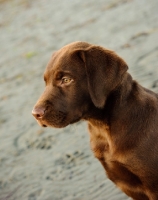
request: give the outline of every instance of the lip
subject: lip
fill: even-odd
[[[47,127],[47,125],[43,124],[42,127]]]
[[[65,117],[63,117],[62,120],[61,120],[57,122],[52,122],[54,121],[50,122],[47,122],[47,120],[42,118],[40,118],[36,119],[37,123],[42,127],[47,128],[45,127],[59,128],[63,128],[69,125],[70,124],[74,123],[80,120],[80,118],[77,118],[71,121],[67,120],[65,122]]]
[[[40,126],[45,127],[47,127],[47,125],[43,123],[39,120],[36,120]]]

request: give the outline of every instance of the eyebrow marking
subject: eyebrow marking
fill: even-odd
[[[55,79],[59,80],[60,79],[63,77],[64,73],[62,71],[58,71],[55,75]]]

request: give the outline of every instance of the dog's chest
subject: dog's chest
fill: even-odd
[[[113,144],[110,135],[109,127],[107,125],[97,124],[97,126],[90,124],[89,123],[90,140],[90,142],[91,148],[94,154],[94,156],[100,160],[106,160],[106,162],[110,161],[112,156],[113,150]]]
[[[108,177],[124,191],[128,190],[130,192],[132,187],[132,191],[139,192],[143,193],[142,184],[139,178],[125,166],[127,161],[125,156],[120,153],[117,152],[117,148],[112,139],[110,135],[110,131],[108,126],[104,125],[105,126],[101,126],[89,124],[90,140],[90,142],[91,148],[96,158],[98,158],[107,172]]]

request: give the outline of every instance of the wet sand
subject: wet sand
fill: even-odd
[[[0,2],[0,50],[1,54],[0,59],[0,200],[129,200],[111,181],[107,179],[104,171],[101,165],[94,157],[89,146],[89,137],[87,129],[86,122],[82,122],[60,129],[40,128],[32,116],[31,111],[33,106],[44,89],[43,72],[52,52],[73,41],[85,41],[106,47],[115,51],[126,60],[129,66],[129,71],[133,76],[137,80],[144,86],[158,92],[158,1],[156,0],[96,0],[87,1],[73,0],[58,1],[56,0],[4,0]]]

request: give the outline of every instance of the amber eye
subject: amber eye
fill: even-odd
[[[71,78],[67,77],[63,77],[62,79],[62,83],[67,84],[71,82],[73,80]]]

